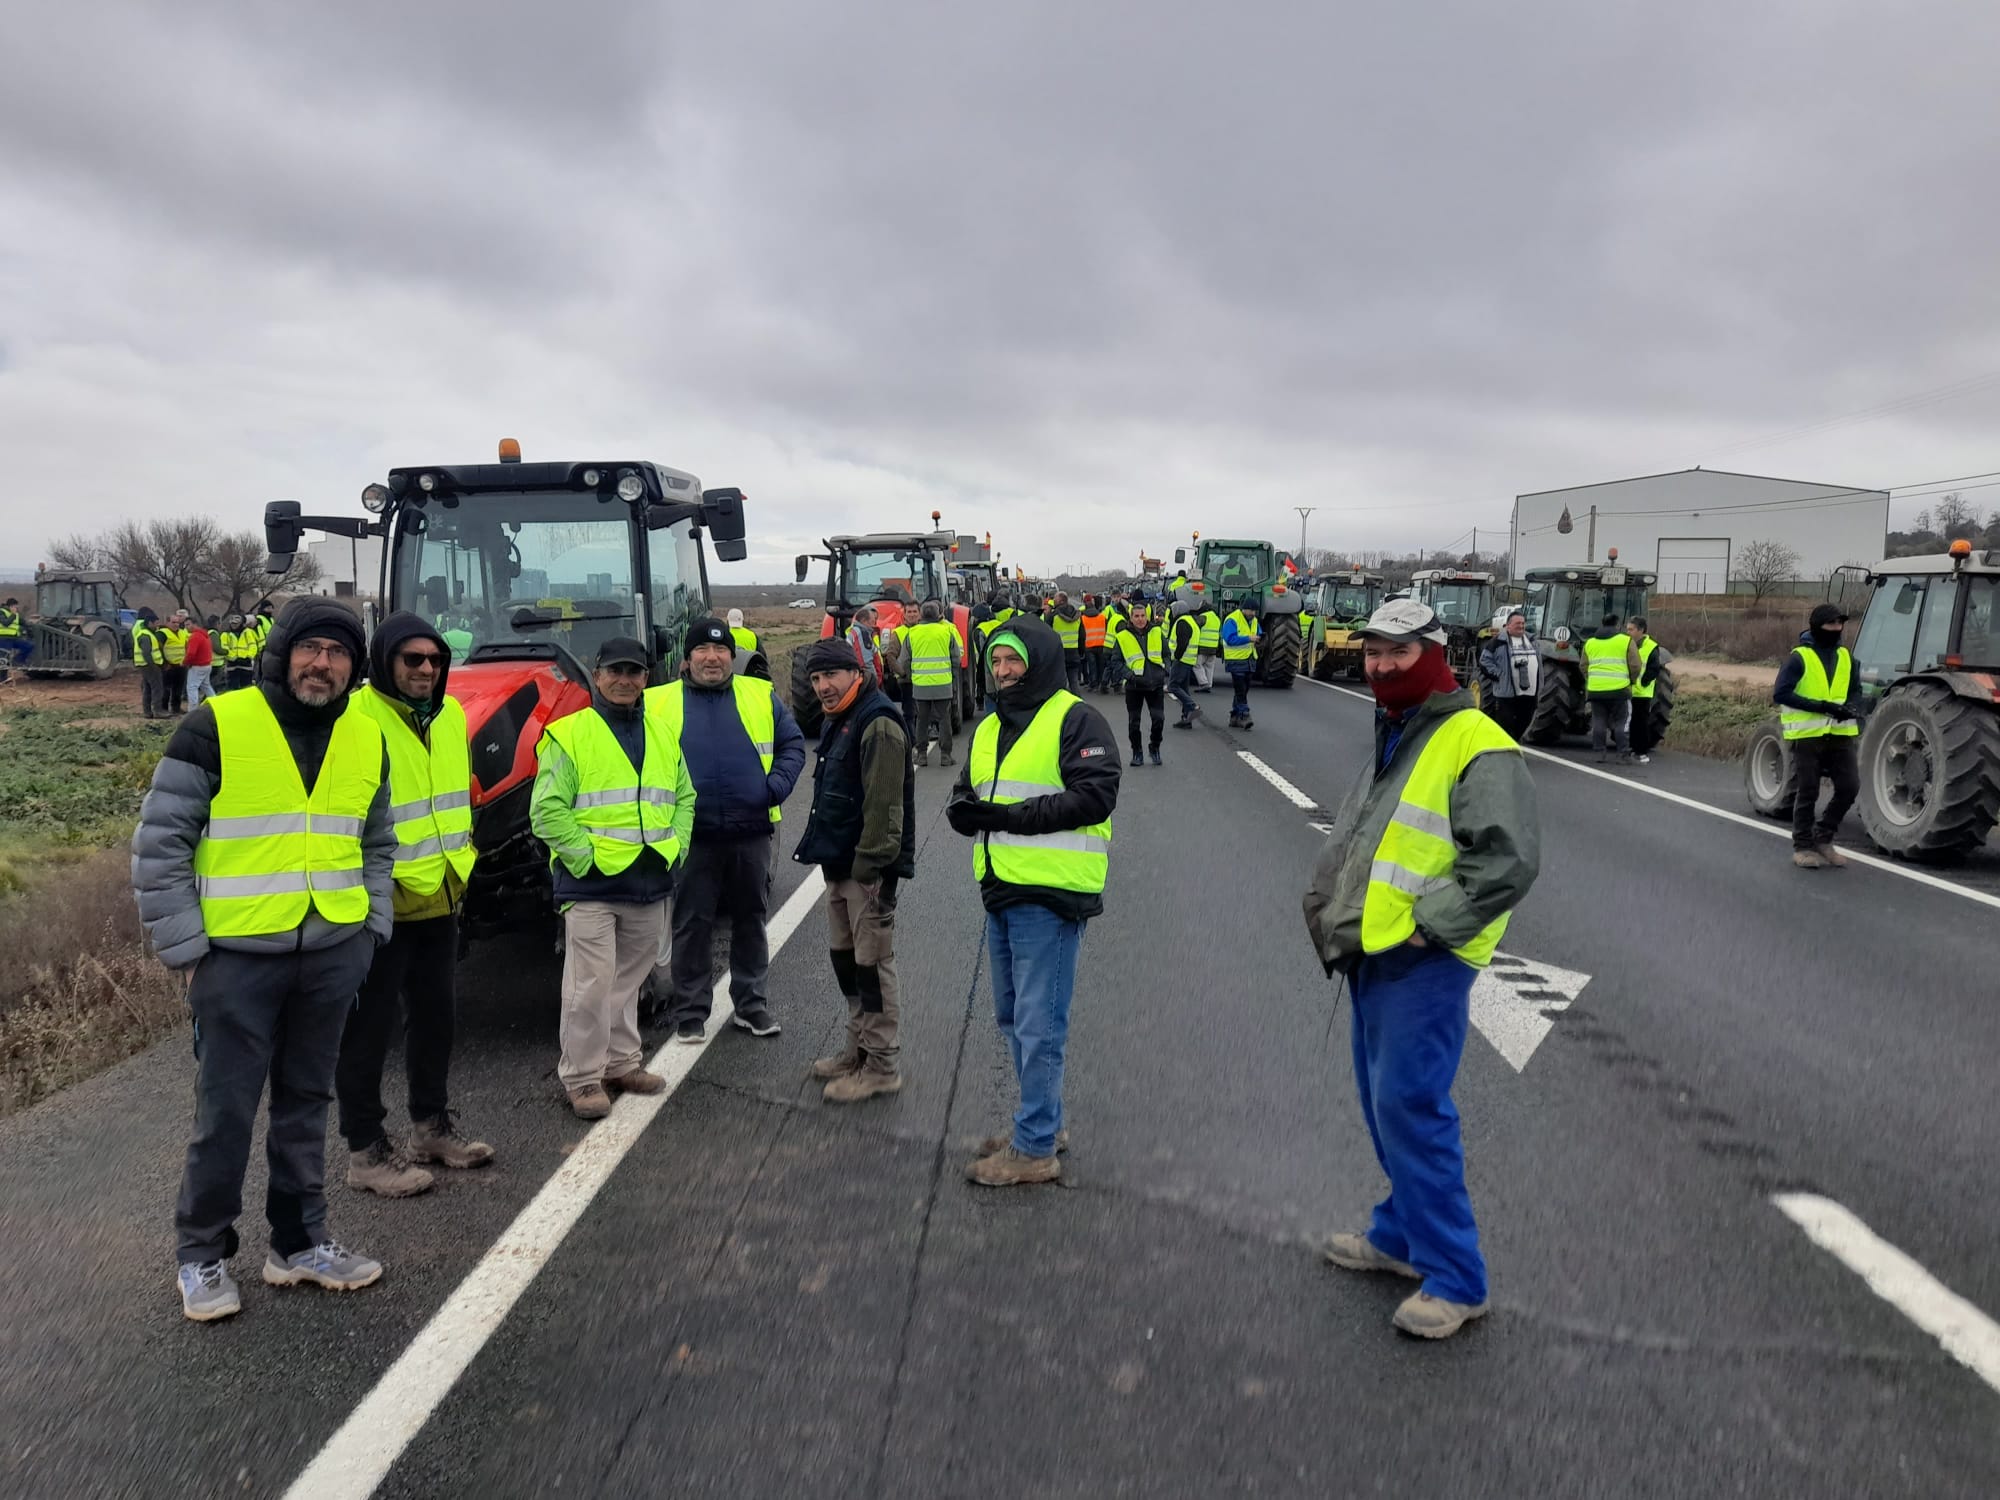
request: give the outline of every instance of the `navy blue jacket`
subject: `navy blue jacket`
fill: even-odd
[[[684,678],[681,750],[697,792],[693,836],[696,841],[738,839],[771,834],[769,809],[782,803],[790,794],[806,763],[805,738],[790,710],[774,692],[774,761],[767,777],[736,708],[732,679],[710,689]]]
[[[1773,701],[1779,706],[1811,713],[1823,713],[1826,705],[1799,698],[1796,691],[1803,677],[1803,662],[1794,650],[1783,658],[1773,690]],[[1816,646],[1811,630],[1801,633],[1798,645],[1812,650],[1820,661],[1828,682],[1832,682],[1838,663],[1838,650]],[[1864,708],[1864,693],[1858,663],[1851,672],[1846,707],[1851,717],[1859,718]]]

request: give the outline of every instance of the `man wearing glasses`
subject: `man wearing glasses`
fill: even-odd
[[[383,619],[371,642],[368,684],[354,695],[354,708],[378,724],[388,749],[391,775],[391,813],[396,835],[392,939],[378,950],[342,1037],[336,1080],[341,1132],[350,1149],[347,1186],[391,1198],[411,1196],[432,1186],[433,1176],[419,1162],[461,1170],[490,1163],[493,1149],[459,1131],[448,1099],[448,1074],[454,1034],[458,909],[474,861],[467,724],[463,709],[445,690],[450,654],[442,636],[418,615],[402,610]],[[399,1014],[405,1018],[405,1060],[411,1128],[407,1154],[388,1134],[381,1086],[385,1060]]]
[[[268,1284],[350,1290],[372,1285],[384,1268],[335,1241],[325,1224],[324,1137],[342,1031],[378,944],[390,939],[396,836],[390,813],[390,758],[376,720],[350,709],[350,690],[364,676],[362,631],[356,615],[334,601],[304,598],[291,602],[271,632],[258,688],[212,699],[185,716],[156,768],[133,841],[133,878],[140,916],[160,961],[187,976],[197,1069],[197,1111],[176,1212],[178,1281],[186,1317],[207,1322],[240,1312],[240,1296],[226,1266],[238,1247],[235,1227],[260,1099],[269,1085],[267,1216],[272,1234],[261,1276]]]
[[[593,1121],[610,1113],[612,1091],[651,1094],[663,1092],[665,1079],[644,1069],[637,1013],[639,988],[657,960],[677,867],[686,857],[695,814],[695,790],[677,739],[661,716],[645,714],[643,698],[648,672],[647,649],[635,639],[613,638],[597,654],[592,705],[549,724],[541,739],[530,811],[531,830],[550,848],[553,895],[565,919],[565,958],[561,1000],[559,1076],[576,1117]]]

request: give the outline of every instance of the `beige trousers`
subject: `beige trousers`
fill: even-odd
[[[851,953],[854,989],[848,993],[850,1042],[864,1055],[864,1067],[887,1073],[897,1072],[899,1000],[894,958],[895,880],[885,881],[876,897],[856,881],[826,879],[826,898],[830,946],[844,991],[848,988],[842,957]]]
[[[638,993],[659,952],[663,929],[669,927],[670,901],[647,905],[582,901],[572,904],[565,915],[565,955],[559,1035],[561,1050],[559,1078],[568,1090],[624,1075],[642,1066],[643,1050],[637,1022]]]

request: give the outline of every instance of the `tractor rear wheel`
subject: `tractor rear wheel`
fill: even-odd
[[[90,659],[91,675],[98,680],[106,680],[112,677],[116,668],[119,656],[117,636],[107,627],[100,626],[88,633],[87,642]]]
[[[1673,716],[1676,691],[1676,685],[1670,668],[1663,668],[1656,679],[1654,696],[1650,700],[1646,700],[1651,718],[1652,742],[1656,747],[1663,744]]]
[[[1543,657],[1541,677],[1535,710],[1524,736],[1527,742],[1539,746],[1557,744],[1569,733],[1582,711],[1580,686],[1574,672],[1565,664]]]
[[[1992,707],[1957,695],[1937,682],[1919,681],[1891,690],[1871,714],[1860,745],[1860,815],[1870,837],[1886,853],[1920,861],[1952,861],[1981,846],[2000,818],[2000,714]]]
[[[811,646],[807,645],[796,648],[791,659],[790,686],[791,707],[802,732],[810,739],[818,736],[823,726],[824,716],[811,683],[808,661]]]
[[[1791,753],[1778,719],[1774,717],[1756,727],[1745,750],[1743,763],[1744,789],[1749,806],[1757,814],[1790,821],[1794,801],[1795,777]]]
[[[1298,672],[1302,651],[1302,642],[1298,617],[1294,615],[1281,615],[1273,618],[1264,632],[1260,652],[1260,662],[1264,686],[1273,689],[1290,689]]]

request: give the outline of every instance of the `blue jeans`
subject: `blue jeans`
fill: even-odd
[[[1411,1264],[1424,1278],[1424,1290],[1434,1297],[1462,1305],[1485,1302],[1488,1283],[1465,1178],[1459,1117],[1450,1095],[1468,1031],[1470,990],[1477,971],[1445,950],[1403,947],[1365,958],[1352,978],[1353,1011],[1352,1046],[1360,1103],[1380,1165],[1390,1181],[1390,1195],[1375,1208],[1368,1238],[1380,1252]]]
[[[1254,669],[1254,662],[1230,663],[1228,670],[1234,694],[1231,710],[1232,715],[1243,715],[1248,713],[1250,680]]]
[[[1193,666],[1177,662],[1170,666],[1168,689],[1180,706],[1182,719],[1194,718],[1198,707],[1193,703],[1192,690],[1195,679]]]
[[[1061,1091],[1069,1015],[1079,946],[1086,922],[1066,920],[1040,905],[1022,904],[987,913],[987,935],[997,1024],[1008,1046],[1022,1100],[1014,1118],[1013,1147],[1023,1155],[1040,1158],[1054,1154],[1056,1136],[1063,1124]]]

